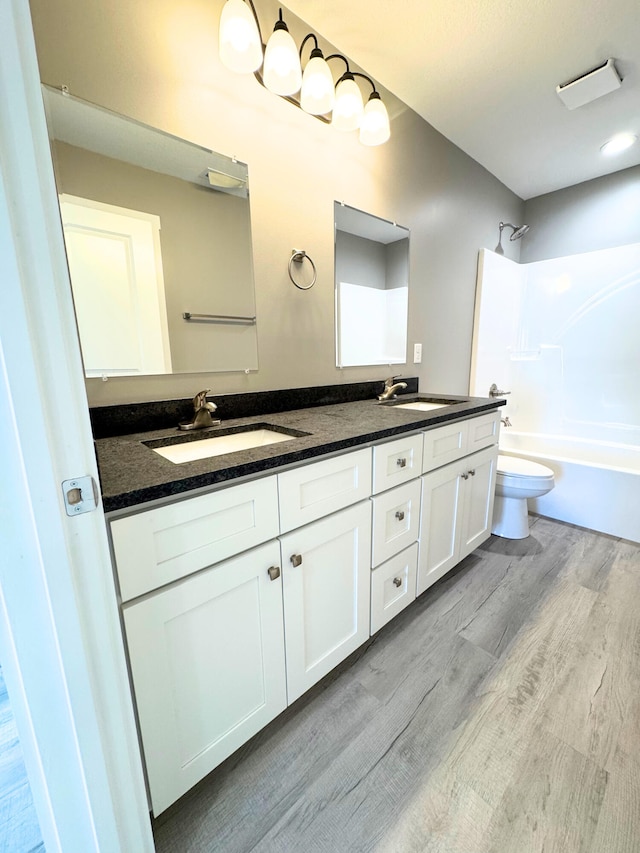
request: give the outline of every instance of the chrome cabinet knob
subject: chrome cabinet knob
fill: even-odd
[[[301,565],[302,563],[302,555],[298,554],[295,554],[290,557],[290,561],[293,566],[293,567],[297,567]]]
[[[461,476],[464,480],[466,480],[470,477],[469,476],[468,472],[463,472],[462,471]]]
[[[271,566],[268,570],[268,574],[271,581],[275,581],[279,578],[281,573],[279,566]]]
[[[474,469],[470,469],[468,473],[472,476],[475,476],[476,470]]]
[[[397,511],[395,514],[395,518],[400,521],[404,520],[405,515],[404,511]]]
[[[401,578],[397,577],[396,576],[393,580],[393,584],[398,588],[402,586],[402,582]]]
[[[407,463],[407,459],[405,458],[398,458],[396,461],[397,466],[401,468],[402,468],[406,467]]]

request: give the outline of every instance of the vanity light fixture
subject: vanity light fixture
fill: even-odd
[[[274,30],[267,43],[264,56],[263,77],[265,87],[275,94],[285,96],[296,94],[301,89],[302,77],[301,63],[296,45],[282,17],[282,9],[279,9],[279,18],[274,26]]]
[[[261,36],[255,14],[243,0],[227,0],[221,15],[219,31],[219,47],[221,60],[226,67],[237,73],[252,73],[258,70],[262,64],[263,58],[263,49]]]
[[[330,113],[334,109],[335,93],[333,77],[327,61],[319,47],[315,34],[309,33],[304,39],[301,45],[300,56],[308,39],[314,39],[315,47],[311,50],[310,58],[305,67],[302,79],[300,105],[303,110],[312,115],[322,115]]]
[[[237,73],[253,73],[261,85],[318,119],[344,131],[360,130],[360,143],[369,146],[381,145],[390,138],[390,126],[388,112],[372,80],[366,75],[351,70],[347,59],[340,54],[333,54],[325,59],[314,33],[305,36],[298,51],[285,23],[281,8],[272,35],[264,46],[257,14],[253,0],[227,0],[222,11],[219,36],[220,58],[224,66]],[[328,62],[337,58],[344,62],[347,68],[335,84]],[[372,88],[366,107],[356,77],[367,80]],[[302,71],[302,53],[308,39],[313,39],[315,45]]]
[[[601,153],[605,156],[612,156],[622,152],[632,146],[638,140],[637,136],[628,132],[618,134],[613,137],[602,145],[600,149]]]

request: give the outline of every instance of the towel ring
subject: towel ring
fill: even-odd
[[[309,290],[316,283],[317,275],[315,264],[308,254],[303,250],[299,250],[293,249],[291,257],[288,264],[288,273],[292,282],[298,289],[305,290]],[[301,265],[305,258],[308,260],[311,265],[313,272],[313,276],[310,284],[306,286],[301,285],[296,282],[293,274],[292,265],[294,262]]]

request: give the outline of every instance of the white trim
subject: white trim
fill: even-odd
[[[0,410],[0,498],[3,551],[0,574],[4,607],[0,607],[0,653],[47,851],[147,853],[153,846],[102,510],[70,518],[64,512],[60,482],[87,473],[97,478],[84,384],[27,0],[4,0],[0,5]]]

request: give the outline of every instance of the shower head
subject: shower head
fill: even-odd
[[[513,232],[510,237],[510,241],[514,241],[520,238],[530,230],[530,226],[525,224],[517,228]]]
[[[519,239],[527,233],[530,228],[529,225],[516,226],[510,223],[499,222],[499,243],[494,251],[498,254],[503,255],[504,251],[501,244],[502,232],[505,227],[509,227],[512,229],[512,233],[509,238],[511,242]]]

